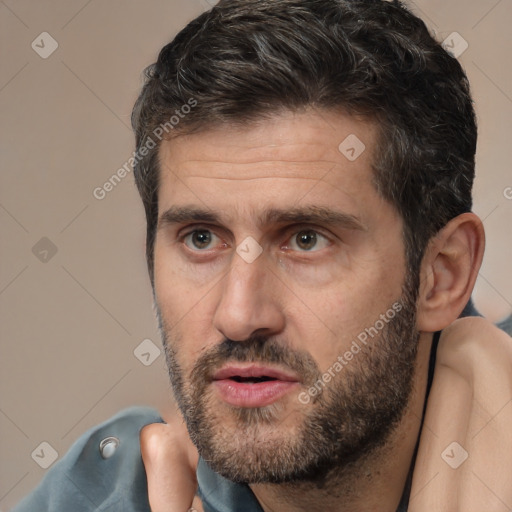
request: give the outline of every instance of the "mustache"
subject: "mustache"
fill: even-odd
[[[214,373],[228,362],[244,363],[249,362],[277,365],[282,368],[290,370],[303,378],[303,382],[314,382],[321,373],[315,361],[308,352],[299,350],[291,350],[286,343],[267,336],[254,335],[243,341],[236,341],[227,339],[203,353],[197,360],[192,371],[192,380],[212,380]]]

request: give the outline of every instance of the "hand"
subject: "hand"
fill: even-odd
[[[177,412],[167,418],[169,423],[157,423],[148,425],[141,430],[140,438],[141,452],[147,476],[149,501],[152,512],[203,512],[203,508],[199,497],[195,496],[197,490],[196,469],[198,461],[198,454],[188,435],[186,428],[180,414]]]
[[[459,319],[443,331],[438,349],[434,379],[428,402],[413,478],[409,512],[479,512],[483,510],[489,512],[509,510],[512,503],[512,440],[510,433],[512,422],[512,338],[482,318]],[[195,494],[197,487],[195,471],[198,459],[197,451],[191,442],[180,415],[176,413],[169,417],[168,424],[151,424],[141,431],[141,450],[148,478],[148,491],[152,512],[186,512],[191,506],[198,512],[203,512],[202,506]],[[456,470],[449,466],[440,455],[454,440],[470,455]],[[453,462],[457,462],[460,453],[454,453]]]
[[[458,320],[443,331],[438,348],[435,374],[428,402],[413,479],[409,508],[409,512],[489,512],[510,510],[512,506],[512,438],[510,434],[512,423],[512,338],[484,319],[475,317]],[[448,451],[446,461],[440,456],[454,440],[461,446]],[[465,455],[462,449],[468,453],[468,458],[457,467]]]

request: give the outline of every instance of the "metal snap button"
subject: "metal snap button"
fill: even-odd
[[[99,449],[102,458],[107,459],[113,456],[118,447],[120,443],[119,439],[115,437],[107,437],[100,442]]]

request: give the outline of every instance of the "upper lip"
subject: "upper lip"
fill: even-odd
[[[295,375],[275,368],[254,364],[246,366],[231,364],[229,364],[217,371],[213,376],[213,380],[218,380],[227,379],[235,377],[251,378],[252,377],[268,377],[279,380],[293,382],[298,382],[299,378]]]

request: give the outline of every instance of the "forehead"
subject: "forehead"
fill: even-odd
[[[330,111],[309,111],[301,113],[285,113],[243,127],[227,125],[173,138],[162,143],[159,154],[160,166],[159,212],[178,204],[197,204],[204,208],[221,209],[228,215],[230,206],[253,213],[265,207],[283,208],[301,205],[338,206],[345,210],[355,210],[362,201],[377,200],[377,193],[373,185],[372,163],[377,137],[377,127],[370,122]]]

